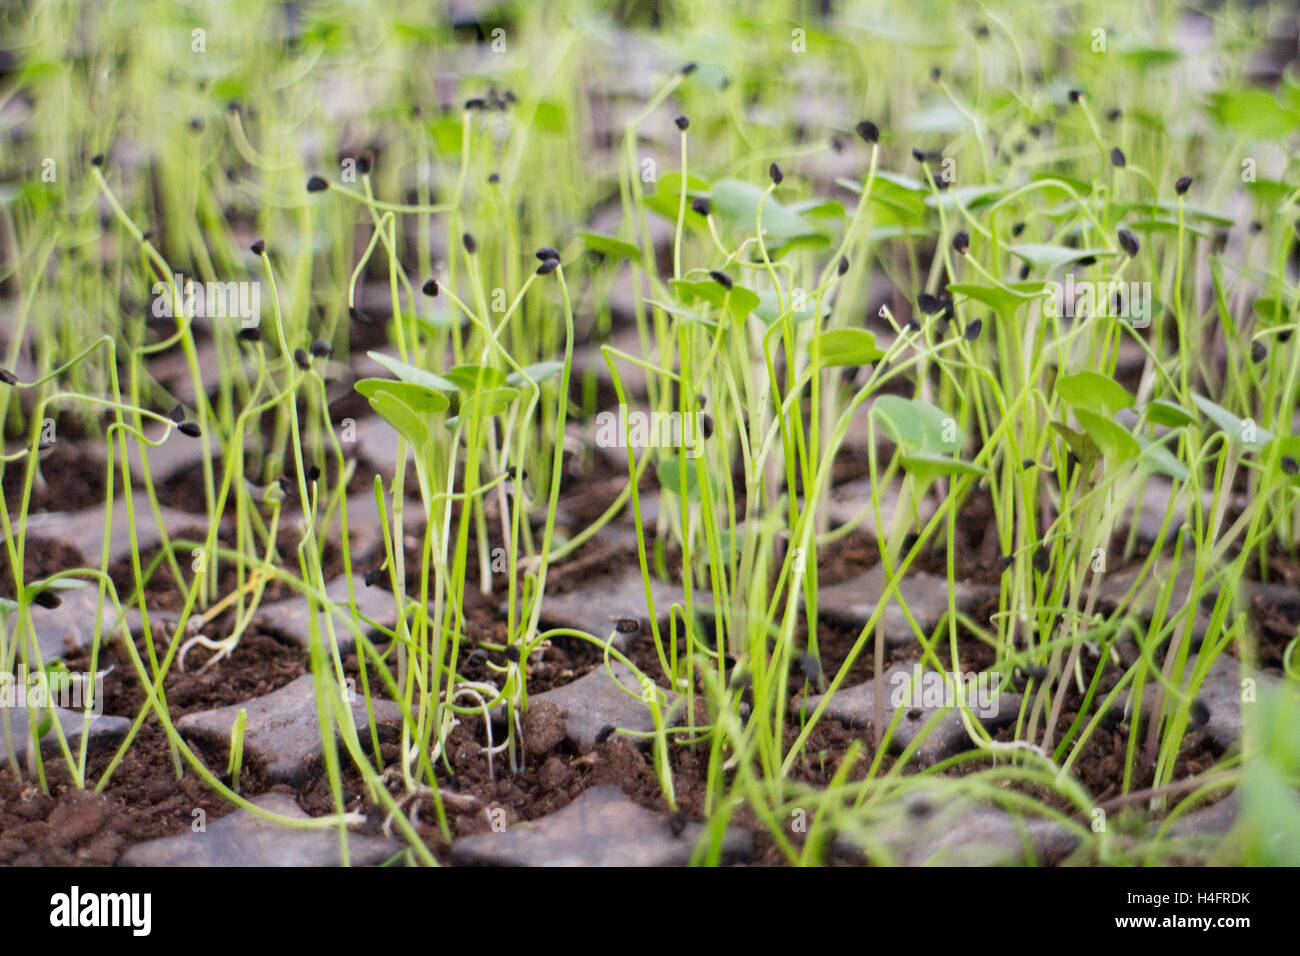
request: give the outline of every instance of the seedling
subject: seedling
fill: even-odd
[[[1236,862],[1295,862],[1295,747],[1276,722],[1293,717],[1300,639],[1236,594],[1290,579],[1300,542],[1300,441],[1293,412],[1300,383],[1299,294],[1289,270],[1300,236],[1300,182],[1289,165],[1298,113],[1294,76],[1250,88],[1257,18],[1216,9],[1214,89],[1185,95],[1183,50],[1127,45],[1093,53],[1076,16],[1027,9],[1009,26],[987,9],[949,34],[913,31],[914,10],[883,26],[856,16],[825,23],[856,56],[773,70],[770,9],[708,30],[707,57],[645,79],[601,58],[605,15],[570,23],[511,13],[510,51],[454,95],[441,72],[464,52],[444,25],[372,17],[343,6],[305,12],[294,58],[267,36],[169,66],[168,104],[148,58],[97,48],[115,82],[66,66],[65,32],[43,9],[14,27],[23,64],[3,93],[24,131],[5,152],[0,227],[9,255],[0,290],[8,321],[0,391],[10,445],[3,457],[5,545],[15,598],[0,605],[0,672],[44,674],[36,622],[74,606],[61,582],[73,577],[95,588],[91,670],[107,639],[142,699],[128,738],[94,776],[87,745],[39,710],[32,723],[55,743],[4,769],[49,790],[51,758],[76,786],[109,788],[146,721],[168,740],[168,774],[185,771],[239,806],[246,710],[233,726],[224,780],[176,732],[167,695],[190,650],[209,649],[208,672],[231,670],[268,594],[302,600],[333,813],[296,826],[346,826],[345,769],[353,766],[391,833],[427,864],[477,798],[450,744],[471,733],[501,787],[538,770],[521,733],[548,647],[585,641],[610,679],[619,663],[647,723],[598,731],[646,744],[673,837],[688,832],[675,798],[683,774],[699,767],[689,809],[704,822],[695,862],[716,861],[728,822],[761,828],[788,862],[822,863],[833,836],[872,836],[892,814],[917,826],[942,808],[932,785],[1067,826],[1081,863],[1156,863],[1171,856],[1164,830],[1207,795],[1237,790],[1243,803]],[[865,726],[845,725],[853,746],[827,746],[821,730],[854,684],[886,673],[887,650],[957,686],[974,661],[1020,692],[1021,710],[994,734],[962,700],[957,749],[919,766],[941,716],[900,747],[910,710],[887,712],[878,679]],[[56,466],[65,441],[88,461],[105,530],[82,569],[36,570],[28,537],[59,502]],[[556,572],[576,586],[620,561],[635,572],[638,604],[589,625],[543,630],[543,605]],[[1223,756],[1187,751],[1221,727],[1211,667],[1228,659],[1271,691],[1240,708],[1249,733]],[[396,66],[368,77],[366,115],[343,117],[330,70],[362,35],[370,58]],[[210,282],[258,283],[265,309],[245,322],[197,308],[180,273]],[[1151,815],[1120,841],[1076,822],[1106,806]],[[142,49],[169,49],[189,20],[165,11],[137,25]],[[624,406],[617,451],[589,441],[594,414]],[[627,410],[679,424],[666,443],[637,442]],[[1121,742],[1112,778],[1090,793],[1080,764]],[[702,42],[665,11],[654,48],[689,48]],[[382,747],[375,710],[385,700],[401,712],[396,747]],[[183,610],[163,642],[149,622],[160,593]],[[1084,20],[1133,30],[1132,10],[1105,3]],[[102,628],[130,608],[146,622],[132,640]],[[881,586],[834,606],[869,562]],[[72,148],[76,168],[41,180],[43,159]],[[162,519],[191,508],[196,542]],[[1157,33],[1178,11],[1160,3],[1142,25]],[[798,839],[785,824],[794,808],[815,821]],[[360,609],[393,600],[383,622]],[[325,610],[336,579],[350,596]],[[447,106],[414,101],[438,88]]]

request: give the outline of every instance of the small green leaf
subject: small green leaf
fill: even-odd
[[[681,319],[685,322],[692,324],[699,324],[711,329],[718,329],[718,323],[699,314],[694,311],[655,300],[646,300],[646,304],[664,311]]]
[[[881,170],[877,172],[873,180],[869,202],[883,207],[891,213],[894,220],[899,226],[920,227],[926,222],[926,189],[921,183],[903,175]],[[859,195],[863,192],[863,183],[845,178],[836,179],[837,184]],[[873,221],[879,221],[880,217],[877,212],[873,217]]]
[[[1085,473],[1089,473],[1098,458],[1099,450],[1095,442],[1084,432],[1076,431],[1061,423],[1053,421],[1048,424],[1062,437],[1067,447],[1080,461]]]
[[[1063,376],[1057,379],[1056,390],[1064,402],[1076,409],[1084,408],[1109,418],[1121,409],[1133,406],[1134,401],[1131,395],[1114,380],[1097,372],[1085,370],[1074,374]]]
[[[685,460],[685,495],[682,494],[682,475],[679,455],[666,455],[657,463],[656,474],[662,489],[690,501],[698,501],[700,497],[700,475],[699,464],[702,459],[687,456]],[[710,491],[716,495],[716,482],[712,482]],[[713,481],[706,470],[705,476]]]
[[[782,314],[779,309],[775,291],[769,289],[759,293],[760,302],[754,311],[754,315],[763,321],[769,327],[775,322],[780,319]],[[803,309],[792,312],[793,325],[797,326],[811,320],[814,315],[813,300],[805,298],[803,302]],[[831,304],[823,299],[822,306],[822,318],[828,317],[832,310]],[[787,299],[786,306],[792,306],[792,300]]]
[[[475,392],[498,387],[504,384],[506,380],[506,374],[499,369],[487,366],[466,364],[454,367],[446,372],[445,377],[463,391]]]
[[[1232,442],[1252,451],[1258,451],[1267,445],[1274,437],[1271,431],[1255,424],[1253,420],[1240,418],[1220,406],[1198,394],[1193,394],[1192,399],[1202,414],[1227,435]]]
[[[520,394],[518,388],[500,387],[474,393],[461,402],[458,417],[472,421],[478,419],[490,417],[504,412]]]
[[[397,430],[399,434],[418,448],[422,446],[428,437],[428,432],[423,420],[419,415],[393,393],[388,391],[379,391],[369,398],[369,403],[376,413]]]
[[[1196,424],[1196,417],[1181,406],[1165,400],[1153,400],[1145,407],[1145,417],[1148,422],[1173,428]]]
[[[1034,269],[1045,272],[1050,272],[1086,257],[1104,257],[1115,256],[1114,252],[1104,249],[1076,249],[1058,245],[1040,244],[1021,244],[1008,247],[1010,252],[1030,265]]]
[[[1075,408],[1074,413],[1080,424],[1096,445],[1109,464],[1115,465],[1140,455],[1141,448],[1135,438],[1125,429],[1107,417],[1084,408]]]
[[[1177,62],[1182,56],[1176,49],[1141,45],[1136,45],[1116,49],[1117,53],[1124,59],[1129,61],[1143,71],[1157,68]]]
[[[885,395],[875,400],[870,413],[873,418],[879,418],[898,448],[900,463],[921,489],[925,489],[936,479],[947,474],[983,474],[983,469],[954,457],[965,443],[964,434],[953,417],[930,403],[915,399],[905,399],[899,396]]]
[[[540,384],[558,374],[563,370],[565,362],[552,360],[532,364],[523,368],[524,374],[535,383]],[[505,379],[505,384],[521,389],[526,383],[525,377],[518,372],[512,372]]]
[[[1288,323],[1292,311],[1286,304],[1276,297],[1259,297],[1254,300],[1252,307],[1253,311],[1263,320],[1266,326],[1271,328]]]
[[[917,479],[921,487],[926,487],[942,475],[959,474],[978,476],[985,474],[985,469],[964,460],[944,455],[927,453],[901,455],[900,460],[904,468]]]
[[[587,231],[581,231],[577,234],[582,238],[588,250],[603,254],[612,259],[619,259],[626,258],[639,265],[643,263],[641,251],[631,243],[615,237]]]
[[[952,283],[947,286],[947,290],[954,295],[961,295],[986,305],[1003,317],[1010,317],[1021,307],[1037,298],[1044,297],[1044,287],[1042,281],[1026,281],[1010,283],[999,286],[970,283]]]
[[[445,395],[423,386],[411,383],[377,378],[368,378],[357,381],[354,386],[357,392],[369,399],[380,393],[390,394],[417,415],[434,414],[446,410],[449,406],[449,401]]]
[[[454,383],[433,373],[416,367],[395,358],[376,351],[368,351],[368,356],[377,363],[401,380],[439,391],[456,391],[459,387]]]
[[[809,199],[810,200],[789,204],[788,208],[796,214],[805,217],[837,219],[846,216],[846,210],[841,202],[834,200]]]
[[[1168,221],[1176,226],[1179,216],[1179,205],[1177,201],[1166,200],[1158,202],[1140,202],[1116,204],[1115,209],[1126,214],[1152,217],[1157,220]],[[1236,224],[1232,219],[1215,212],[1183,202],[1182,213],[1184,220],[1194,220],[1205,224],[1222,228],[1229,228]]]
[[[710,279],[705,281],[671,280],[670,286],[684,304],[699,300],[719,308],[729,301],[729,310],[733,318],[738,322],[743,321],[761,302],[759,295],[746,287],[734,283],[729,291],[717,282]]]
[[[565,132],[568,125],[567,113],[563,105],[554,101],[544,100],[537,103],[532,125],[536,129],[543,132],[559,134]]]
[[[841,328],[826,331],[815,337],[817,352],[822,367],[858,366],[871,364],[876,362],[886,353],[877,347],[874,334],[868,330],[852,328]]]
[[[1162,474],[1179,481],[1186,482],[1191,477],[1188,468],[1167,448],[1161,443],[1136,435],[1136,440],[1140,447],[1139,466],[1147,471]]]
[[[722,180],[714,184],[710,197],[714,216],[727,228],[748,235],[755,234],[759,204],[762,203],[762,226],[767,244],[774,247],[782,246],[797,240],[829,241],[827,233],[804,217],[792,211],[770,194],[764,201],[764,189],[750,183],[734,180]]]
[[[1036,173],[1031,176],[1031,181],[1036,183],[1043,182],[1049,184],[1038,190],[1045,193],[1049,190],[1053,190],[1064,196],[1070,196],[1064,187],[1067,187],[1080,197],[1086,197],[1092,193],[1092,187],[1090,183],[1075,177],[1053,171]],[[1071,209],[1069,205],[1064,209]],[[1074,197],[1070,197],[1072,203]]]
[[[1289,136],[1300,124],[1300,112],[1281,106],[1269,91],[1259,88],[1247,87],[1236,89],[1211,92],[1207,98],[1207,110],[1219,123],[1246,137],[1264,140],[1281,140]]]
[[[931,106],[910,112],[905,124],[908,131],[921,134],[948,134],[957,133],[970,129],[972,125],[969,117],[949,101],[941,100]]]
[[[930,208],[940,207],[946,210],[962,207],[972,211],[990,204],[1000,196],[1008,191],[1008,187],[998,184],[974,184],[960,187],[952,187],[939,193],[937,197],[932,193],[925,198],[925,205]]]
[[[444,155],[453,155],[460,152],[463,132],[461,122],[458,116],[446,116],[435,120],[429,124],[429,132],[437,151]]]
[[[660,177],[653,195],[645,197],[644,206],[670,222],[676,222],[680,207],[681,183],[681,173],[673,172]],[[686,191],[688,198],[685,208],[684,224],[686,228],[702,230],[707,230],[706,219],[691,209],[690,199],[709,194],[710,186],[705,180],[693,175],[688,175]]]
[[[1133,221],[1128,225],[1133,231],[1147,234],[1162,233],[1178,233],[1180,226],[1176,219],[1165,217],[1160,217]],[[1190,222],[1185,221],[1181,227],[1183,231],[1207,240],[1213,240],[1213,235],[1209,231]]]

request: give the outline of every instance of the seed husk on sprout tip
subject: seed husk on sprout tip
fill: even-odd
[[[1068,99],[1070,103],[1075,104],[1079,103],[1083,96],[1082,90],[1076,88],[1068,91]]]
[[[362,175],[367,175],[371,172],[372,164],[371,160],[369,156],[361,156],[356,159],[356,171]]]
[[[100,153],[94,155],[91,159],[91,165],[98,168],[103,167],[105,159],[104,154]]]
[[[200,437],[202,433],[197,423],[188,421],[178,424],[178,430],[182,433],[189,437],[196,438]]]
[[[317,465],[313,464],[308,467],[306,476],[309,483],[318,481],[321,475],[321,470]]]
[[[848,271],[850,267],[850,263],[847,257],[841,256],[837,266],[837,274],[841,276],[845,275]]]
[[[537,275],[548,275],[556,270],[560,263],[559,259],[547,259],[542,261],[536,270]]]
[[[467,253],[474,254],[477,252],[477,244],[476,240],[472,234],[465,232],[462,237],[463,245]]]
[[[960,230],[953,237],[952,244],[954,249],[960,254],[965,255],[969,249],[970,243],[970,236],[969,232],[965,230]]]
[[[922,293],[918,296],[917,303],[918,307],[924,314],[933,314],[941,310],[942,305],[937,297],[928,293]]]
[[[535,253],[535,257],[543,262],[549,259],[559,261],[560,255],[556,249],[552,247],[546,246],[538,249]]]
[[[1136,257],[1140,249],[1140,243],[1138,238],[1131,230],[1124,228],[1120,228],[1117,234],[1119,243],[1125,252],[1130,258]]]
[[[318,357],[327,357],[332,355],[333,347],[330,343],[323,339],[318,338],[311,343],[309,350],[312,355]]]
[[[1194,729],[1198,729],[1206,724],[1209,721],[1211,714],[1208,706],[1201,698],[1194,699],[1189,709],[1189,726]]]
[[[50,609],[56,609],[62,604],[62,600],[56,592],[51,590],[43,590],[38,592],[32,599],[35,604],[43,608]]]
[[[1035,550],[1033,558],[1033,566],[1040,574],[1045,574],[1050,570],[1051,562],[1051,554],[1045,546],[1041,546]]]
[[[1251,356],[1253,361],[1257,363],[1263,362],[1266,359],[1268,352],[1267,348],[1262,341],[1256,340],[1252,343],[1251,350]]]
[[[674,119],[674,123],[679,130],[684,131],[689,127],[690,121],[688,117],[684,115],[679,115]]]
[[[711,203],[709,199],[704,197],[698,197],[692,200],[690,208],[696,213],[706,217],[710,215],[711,211]]]
[[[252,252],[256,255],[260,256],[264,254],[265,250],[265,243],[263,239],[258,239],[250,247]]]
[[[783,172],[780,167],[776,162],[771,162],[769,169],[769,174],[772,181],[775,185],[780,185],[782,182],[784,177]]]
[[[869,143],[878,143],[879,139],[879,130],[876,124],[868,120],[862,120],[856,125],[855,130],[862,139]]]
[[[437,297],[439,290],[439,284],[435,278],[430,278],[423,283],[422,290],[423,294],[430,297]]]
[[[1124,168],[1126,165],[1126,157],[1122,150],[1118,147],[1113,147],[1110,152],[1110,159],[1113,166],[1119,168]]]
[[[367,571],[364,576],[364,583],[366,587],[372,587],[381,583],[384,579],[384,573],[382,568],[375,568]]]
[[[307,351],[302,348],[296,348],[293,354],[295,362],[302,370],[306,371],[310,369],[310,358]]]
[[[507,644],[504,650],[505,657],[512,663],[517,663],[521,660],[521,655],[519,647],[513,644]]]
[[[1281,470],[1286,474],[1290,476],[1294,476],[1300,473],[1300,464],[1294,456],[1288,455],[1282,455],[1280,462]]]
[[[1188,190],[1192,183],[1192,177],[1188,176],[1182,176],[1175,182],[1175,190],[1178,195],[1184,195]]]
[[[371,320],[368,314],[358,308],[349,306],[348,313],[351,320],[364,324],[371,324]]]
[[[709,274],[713,280],[722,286],[729,291],[733,286],[733,282],[730,276],[724,272],[716,270],[710,270]]]
[[[616,728],[612,725],[606,724],[601,727],[596,734],[594,739],[596,744],[604,744],[614,733]]]
[[[976,341],[979,337],[982,330],[982,319],[976,318],[967,323],[963,331],[963,337],[966,341],[971,342]]]
[[[810,680],[817,680],[821,674],[821,666],[817,657],[813,654],[809,652],[805,652],[798,656],[798,666],[805,677]]]
[[[313,175],[308,180],[306,186],[306,190],[310,193],[322,192],[328,189],[329,185],[327,181],[322,177],[318,175]]]

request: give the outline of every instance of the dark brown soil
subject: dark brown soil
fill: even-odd
[[[9,767],[0,768],[0,865],[110,865],[133,842],[186,831],[200,809],[210,820],[230,811],[230,805],[207,789],[187,766],[178,771],[164,737],[151,715],[100,793],[79,791],[58,759],[47,762],[48,796],[31,780],[18,780]],[[557,811],[590,785],[615,784],[647,808],[670,810],[647,752],[616,736],[584,756],[572,751],[545,710],[533,710],[518,773],[499,755],[489,769],[482,723],[468,719],[451,732],[439,771],[441,789],[456,796],[447,806],[447,823],[452,837],[488,829],[487,807],[504,809],[509,822],[536,818]],[[255,629],[246,632],[231,657],[203,673],[212,652],[197,648],[187,657],[187,674],[174,665],[163,684],[172,717],[247,700],[284,686],[306,671],[305,651]],[[479,592],[476,560],[468,568],[461,675],[474,680],[499,681],[506,627],[500,605],[505,594],[506,576],[493,575],[491,594]],[[791,782],[823,787],[832,780],[855,741],[863,748],[847,779],[863,780],[874,756],[870,733],[826,719],[814,728],[790,771]],[[988,497],[977,493],[965,503],[958,522],[954,562],[962,580],[995,585],[1002,571],[988,545],[993,512]],[[1121,793],[1129,728],[1109,723],[1091,736],[1074,766],[1079,780],[1099,802]],[[569,682],[602,665],[600,648],[587,641],[558,637],[529,660],[528,690],[531,696]],[[571,559],[553,568],[547,586],[552,593],[585,586],[636,558],[630,548],[598,536]],[[598,458],[564,480],[569,511],[582,523],[600,515],[626,483],[626,476]],[[116,675],[105,683],[105,713],[135,718],[146,701],[119,632],[102,646],[97,666]],[[670,749],[677,806],[699,819],[706,805],[709,747],[683,744]],[[820,585],[850,580],[880,560],[874,540],[856,533],[823,550],[818,559]],[[57,448],[47,460],[49,501],[93,500],[96,471],[62,462]],[[1295,629],[1296,606],[1257,607],[1263,665],[1276,667]],[[32,537],[27,544],[24,573],[27,580],[87,563],[74,544]],[[817,640],[824,670],[833,675],[850,654],[860,630],[820,619]],[[158,489],[164,503],[200,515],[204,507],[201,477],[197,469],[175,476]],[[1188,733],[1174,774],[1176,780],[1211,769],[1222,755],[1205,734]],[[147,581],[145,599],[154,610],[179,610],[185,594],[164,564]],[[385,814],[372,803],[357,769],[348,767],[343,780],[345,803],[367,814],[366,831],[380,832]],[[431,798],[404,808],[415,814],[420,834],[440,859],[446,859],[448,843]],[[959,669],[975,672],[995,665],[995,650],[963,629],[958,634]],[[756,832],[756,864],[780,864],[784,858],[759,819],[743,808],[732,821]],[[334,799],[322,773],[294,793],[304,810],[321,815],[334,810]],[[660,684],[665,680],[652,639],[643,633],[629,651],[634,662]],[[948,562],[942,538],[917,559],[914,568],[946,577]],[[867,641],[849,671],[849,685],[873,676],[872,645]],[[241,792],[252,796],[269,789],[259,767],[251,761],[241,775]],[[797,709],[804,682],[791,679],[792,711],[785,728],[787,747],[800,731]],[[135,587],[131,562],[120,562],[110,573],[124,600]],[[1280,580],[1300,582],[1300,564],[1275,554],[1270,569]],[[1056,739],[1070,728],[1082,700],[1071,682]],[[283,529],[277,542],[281,564],[294,566],[297,533]],[[343,572],[343,554],[329,543],[322,554],[326,581]],[[89,760],[88,785],[99,783],[114,754],[94,753]],[[1154,768],[1138,754],[1129,789],[1150,786]],[[205,626],[204,635],[218,640],[230,633],[234,614],[227,612]],[[422,555],[418,533],[406,542],[407,568],[418,568]],[[235,567],[225,561],[218,579],[222,595],[236,587]],[[369,492],[372,463],[359,462],[354,490]],[[354,574],[378,565],[380,555],[352,555]],[[1050,805],[1073,811],[1057,794],[1021,786]],[[914,659],[917,648],[890,649],[887,664]],[[291,595],[293,589],[272,583],[262,598],[267,602]],[[680,581],[681,555],[670,547],[666,560],[671,575]],[[156,628],[154,651],[161,660],[171,635]],[[7,568],[0,572],[0,597],[12,594],[12,575]],[[206,534],[201,522],[173,536],[199,540]],[[88,652],[66,658],[73,670],[89,668]],[[998,606],[995,598],[973,612],[984,623]],[[965,773],[991,765],[975,758],[951,772]],[[385,744],[380,751],[386,765],[398,759],[396,745]],[[1102,677],[1102,688],[1112,687],[1120,672],[1112,666]],[[945,640],[935,650],[948,666],[950,647]],[[354,653],[343,662],[350,675],[358,672]],[[150,659],[146,640],[135,642],[142,660]],[[485,644],[487,658],[470,660],[470,652]],[[185,588],[193,578],[187,561],[181,561]],[[795,642],[807,646],[806,628],[799,629]],[[862,474],[849,461],[844,478]],[[890,770],[895,758],[885,755],[880,769]],[[5,475],[7,497],[17,470]],[[223,529],[222,544],[233,546],[233,536]],[[381,686],[371,661],[371,687]],[[140,555],[146,569],[157,552]],[[414,594],[419,576],[411,574],[409,589]],[[372,636],[384,653],[382,635]]]
[[[91,503],[103,500],[105,495],[105,461],[98,445],[90,446],[60,436],[50,449],[39,454],[28,509],[28,513],[66,509],[69,502]],[[7,465],[0,480],[6,504],[12,513],[17,512],[22,502],[22,492],[26,481],[27,459]]]
[[[73,545],[62,541],[40,537],[34,531],[27,537],[23,560],[24,581],[31,582],[62,571],[85,567],[87,563],[84,555]],[[0,547],[0,597],[11,599],[15,597],[14,573],[9,561],[8,548]]]

